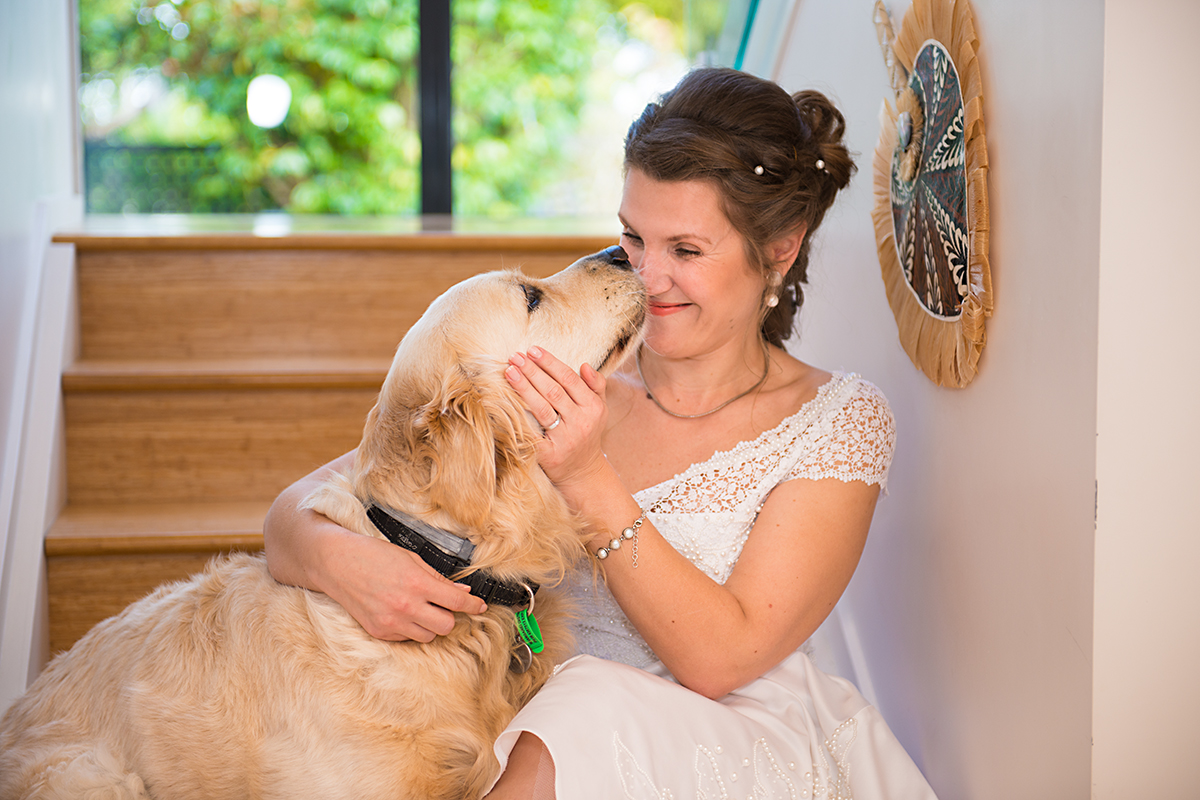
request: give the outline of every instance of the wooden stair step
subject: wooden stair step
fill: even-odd
[[[378,395],[377,385],[364,388],[279,389],[120,391],[65,394],[64,403],[68,457],[67,472],[69,502],[84,504],[226,500],[255,500],[272,497],[297,478],[358,445],[365,420]]]
[[[208,391],[250,389],[378,389],[382,384],[391,360],[376,358],[274,358],[270,359],[210,360],[143,360],[119,359],[78,361],[65,370],[63,376],[63,391],[68,394],[78,393],[126,391]]]
[[[262,549],[262,524],[271,501],[254,502],[67,506],[49,531],[45,539],[51,653],[67,649],[97,623],[117,613],[163,583],[183,579],[202,570],[211,558],[226,551]]]
[[[596,252],[617,242],[621,229],[613,218],[533,218],[493,220],[479,218],[302,216],[215,214],[193,215],[118,215],[88,214],[80,226],[55,234],[55,243],[70,243],[89,250],[325,250],[362,250],[458,252]]]
[[[366,415],[374,402],[390,362],[381,359],[284,359],[267,361],[95,360],[77,362],[64,373],[63,384],[68,452],[68,493],[74,503],[173,502],[217,499],[254,500],[272,496],[296,478],[357,445]]]
[[[262,524],[272,500],[221,502],[106,504],[69,504],[61,513],[46,535],[45,551],[47,557],[196,552],[210,553],[236,549],[262,549]]]
[[[416,321],[433,300],[453,284],[484,271],[513,267],[541,277],[558,271],[589,250],[534,252],[319,250],[80,250],[77,257],[80,319],[80,354],[83,359],[245,359],[283,357],[390,358],[404,332]]]

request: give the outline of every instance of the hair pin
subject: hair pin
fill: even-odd
[[[765,171],[763,165],[756,165],[753,172],[757,175],[762,176]]]
[[[815,169],[828,172],[825,168],[825,163],[822,159],[818,159],[815,163]]]

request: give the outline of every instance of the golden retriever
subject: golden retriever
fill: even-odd
[[[570,651],[564,610],[545,589],[537,593],[536,610],[547,648],[530,659],[516,636],[516,609],[492,600],[482,616],[458,615],[453,632],[428,644],[385,642],[371,638],[340,606],[321,594],[277,584],[259,554],[219,559],[189,581],[165,586],[96,627],[67,652],[57,657],[0,721],[0,798],[42,798],[455,798],[477,798],[500,768],[491,749],[495,737]],[[536,463],[535,444],[543,433],[502,375],[509,355],[539,344],[573,366],[586,362],[608,374],[637,343],[645,313],[645,293],[621,250],[615,247],[581,260],[549,279],[536,280],[510,270],[468,278],[437,299],[401,342],[365,429],[352,472],[318,487],[303,503],[355,532],[383,538],[365,510],[376,505],[462,538],[474,547],[468,571],[519,588],[554,583],[584,551],[580,525]]]

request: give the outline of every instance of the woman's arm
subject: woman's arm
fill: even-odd
[[[762,509],[735,568],[724,585],[715,582],[669,545],[649,520],[640,527],[638,568],[634,568],[628,544],[603,561],[607,584],[618,603],[645,640],[681,684],[710,697],[718,697],[764,674],[809,637],[833,608],[852,575],[862,551],[879,490],[860,481],[796,479],[775,488]],[[579,377],[551,356],[543,354],[512,367],[506,374],[540,420],[560,413],[566,421],[540,447],[541,464],[574,509],[582,513],[596,531],[589,546],[594,552],[643,512],[600,450],[599,440],[604,424],[603,378],[585,367]]]
[[[467,586],[447,580],[412,553],[380,539],[353,533],[312,510],[300,510],[297,505],[333,472],[346,472],[353,464],[355,452],[351,451],[292,484],[279,495],[264,521],[264,538],[269,569],[276,580],[327,594],[345,608],[373,637],[398,641],[410,639],[425,642],[450,631],[454,623],[453,612],[480,614],[487,608],[482,600],[470,594]]]
[[[728,580],[719,585],[674,549],[648,520],[639,530],[639,565],[634,569],[628,543],[603,561],[608,589],[650,647],[682,685],[715,699],[767,672],[810,637],[829,614],[851,578],[863,548],[879,489],[858,481],[844,483],[832,477],[817,481],[797,479],[776,486],[762,509]],[[614,474],[587,491],[574,493],[574,502],[600,532],[590,544],[593,552],[641,512]]]

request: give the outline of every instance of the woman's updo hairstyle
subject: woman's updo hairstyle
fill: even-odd
[[[625,142],[625,169],[634,168],[659,181],[709,180],[718,187],[724,213],[746,241],[748,262],[765,271],[771,267],[768,245],[802,228],[807,231],[798,254],[780,289],[778,306],[768,308],[761,329],[765,339],[778,346],[793,333],[794,317],[801,305],[812,237],[839,190],[847,185],[856,168],[843,142],[845,118],[822,93],[805,90],[790,96],[775,83],[727,68],[702,68],[687,74],[675,88],[650,105],[630,127]]]

